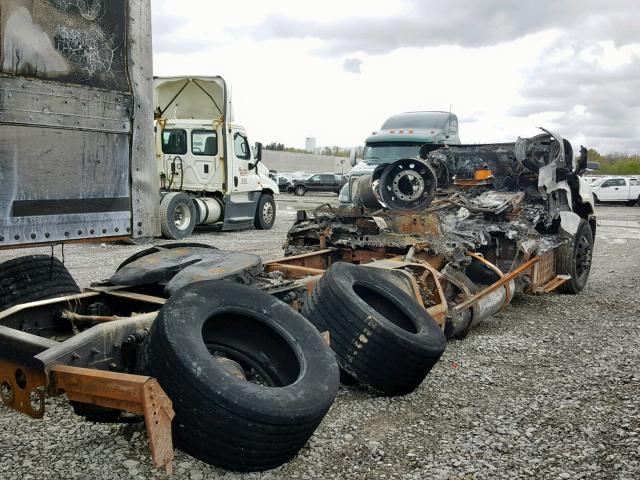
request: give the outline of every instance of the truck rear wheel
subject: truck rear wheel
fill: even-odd
[[[154,376],[173,401],[176,417],[172,424],[176,446],[191,455],[209,464],[236,471],[259,471],[277,467],[294,457],[306,443],[326,414],[337,395],[339,376],[335,357],[313,325],[284,303],[263,292],[244,285],[215,280],[193,284],[182,289],[170,298],[158,315],[143,349],[142,363],[150,375]]]
[[[571,279],[567,281],[558,287],[559,292],[571,294],[579,294],[585,287],[589,277],[592,259],[594,243],[593,235],[591,227],[587,221],[581,220],[575,235],[573,241],[560,247],[558,251],[557,266],[557,273],[560,275],[570,275]]]
[[[387,280],[374,269],[340,262],[333,265],[317,284],[311,296],[303,307],[302,312],[321,332],[329,331],[333,350],[336,354],[340,368],[353,378],[387,395],[402,395],[410,393],[418,387],[442,355],[446,346],[446,339],[437,324],[422,307],[407,293]]]
[[[265,192],[260,198],[256,212],[254,223],[256,229],[261,230],[270,230],[275,223],[277,210],[276,209],[276,204],[272,195]]]
[[[197,216],[195,204],[188,194],[180,192],[168,193],[163,199],[160,206],[161,228],[162,234],[165,238],[175,240],[183,239],[192,234],[195,228]]]
[[[7,309],[15,305],[80,293],[80,289],[75,281],[63,263],[55,257],[44,255],[33,255],[13,259],[0,264],[0,311]]]

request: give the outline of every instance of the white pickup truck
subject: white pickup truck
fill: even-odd
[[[599,182],[592,185],[592,190],[595,202],[627,202],[640,205],[640,178],[636,177],[629,177],[617,176],[615,177],[605,177]]]

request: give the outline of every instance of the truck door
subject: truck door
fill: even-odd
[[[626,189],[626,184],[624,179],[619,179],[613,178],[605,181],[600,187],[599,191],[597,195],[600,200],[605,201],[619,201],[624,199],[622,197],[624,193],[626,196],[626,191],[622,192]]]
[[[311,177],[307,182],[307,189],[310,191],[318,191],[322,190],[323,187],[322,182],[322,176],[318,174]]]
[[[232,170],[233,174],[233,182],[230,189],[232,193],[248,192],[252,192],[260,190],[258,186],[258,176],[252,151],[250,147],[248,139],[244,131],[234,129],[232,133],[233,156],[232,157],[233,166]]]
[[[629,200],[638,200],[640,206],[640,180],[636,178],[632,178],[630,179],[629,180]]]

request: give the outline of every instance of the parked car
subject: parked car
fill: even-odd
[[[298,196],[303,196],[308,192],[329,192],[338,193],[343,184],[343,176],[330,173],[323,173],[321,174],[315,174],[303,180],[294,180],[287,189],[288,193],[293,193]]]
[[[285,175],[276,175],[274,179],[276,182],[280,191],[287,191],[292,182],[290,177],[289,177]]]
[[[632,204],[636,203],[640,206],[640,179],[633,177],[625,177],[619,176],[617,177],[606,177],[599,183],[592,185],[593,196],[596,202],[627,202]]]

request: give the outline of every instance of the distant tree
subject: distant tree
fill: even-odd
[[[600,153],[596,150],[592,148],[591,147],[588,151],[588,161],[591,162],[601,163],[602,161],[602,157]]]

